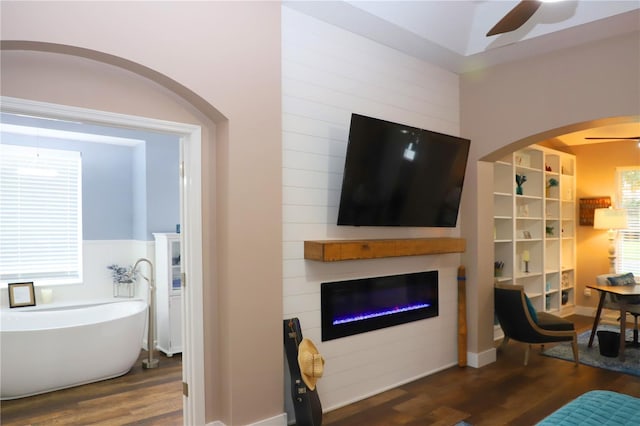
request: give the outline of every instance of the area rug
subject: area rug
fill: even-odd
[[[600,354],[597,335],[594,338],[593,344],[591,348],[587,347],[591,331],[589,330],[578,335],[579,361],[582,364],[614,371],[631,375],[640,376],[640,348],[631,348],[627,347],[625,351],[625,361],[621,362],[618,357],[607,357]],[[573,354],[570,342],[564,342],[543,351],[543,355],[557,358],[573,362]],[[610,326],[600,326],[597,331],[603,330],[619,332],[619,328]],[[633,330],[626,331],[627,342],[632,340]]]

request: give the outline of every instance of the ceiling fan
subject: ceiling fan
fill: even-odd
[[[526,23],[527,20],[536,12],[543,2],[543,0],[522,0],[499,21],[486,35],[487,37],[516,30]]]
[[[635,136],[637,137],[585,137],[586,140],[636,140],[640,142],[640,136]]]

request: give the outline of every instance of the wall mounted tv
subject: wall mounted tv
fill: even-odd
[[[469,149],[470,140],[352,113],[337,224],[359,226],[447,227],[456,226]]]

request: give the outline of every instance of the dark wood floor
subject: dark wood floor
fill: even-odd
[[[182,378],[181,355],[177,354],[170,358],[158,353],[159,367],[155,369],[142,369],[141,360],[146,358],[147,354],[144,350],[139,360],[128,374],[120,377],[86,385],[30,397],[0,402],[0,422],[3,426],[50,425],[78,426],[93,425],[118,426],[123,425],[150,425],[165,426],[182,425]]]
[[[594,389],[608,389],[640,397],[640,378],[582,365],[576,368],[573,363],[539,355],[538,349],[532,352],[528,366],[523,366],[524,345],[511,341],[503,351],[499,351],[497,362],[479,369],[454,367],[364,400],[324,414],[323,426],[382,425],[386,426],[451,425],[463,420],[475,426],[490,425],[532,425],[558,408],[586,391]],[[130,373],[122,377],[88,385],[12,401],[1,401],[0,406],[0,424],[7,425],[149,425],[182,425],[181,360],[179,354],[170,359],[161,355],[160,368],[144,371],[138,361]],[[580,330],[590,329],[592,319],[587,317],[570,316]]]
[[[479,369],[454,367],[364,400],[327,413],[323,417],[323,426],[359,425],[380,426],[453,425],[462,420],[474,426],[521,425],[532,425],[574,398],[587,391],[595,389],[612,390],[640,397],[640,378],[582,365],[575,367],[574,363],[539,355],[539,345],[531,354],[528,367],[523,365],[525,345],[511,341],[504,350],[498,351],[497,362]],[[591,329],[592,317],[570,316],[579,330]]]

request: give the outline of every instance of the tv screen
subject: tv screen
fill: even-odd
[[[372,226],[451,227],[456,226],[470,140],[352,113],[338,215],[337,225]]]

